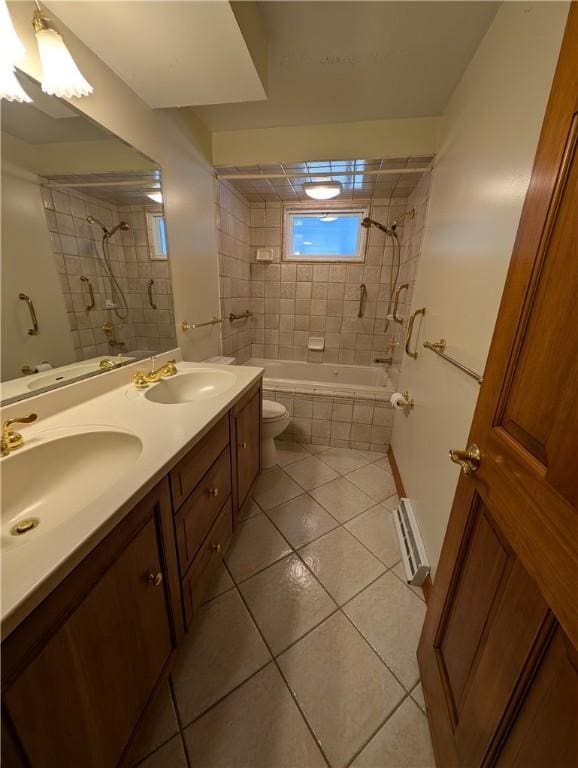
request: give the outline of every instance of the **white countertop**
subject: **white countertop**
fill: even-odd
[[[31,450],[42,441],[53,439],[56,433],[84,431],[105,427],[134,434],[142,441],[142,452],[121,478],[108,488],[106,476],[102,478],[103,493],[75,516],[57,526],[43,531],[41,524],[13,547],[9,545],[2,548],[1,620],[4,638],[53,589],[152,487],[166,474],[167,470],[201,438],[262,375],[263,369],[254,367],[178,362],[178,375],[195,369],[224,370],[235,375],[235,383],[226,392],[201,401],[173,404],[159,404],[149,401],[145,396],[147,390],[137,391],[131,381],[135,365],[110,374],[110,382],[115,388],[55,413],[54,408],[46,407],[47,417],[43,418],[41,396],[33,406],[39,417],[37,422],[20,430],[25,438],[25,444],[17,453]],[[17,409],[29,413],[32,401],[26,400]],[[13,458],[13,454],[0,460],[0,469]],[[11,494],[18,489],[7,489]]]

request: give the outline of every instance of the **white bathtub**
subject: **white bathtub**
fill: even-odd
[[[264,389],[286,389],[294,391],[327,393],[335,396],[346,395],[361,398],[365,395],[369,399],[388,400],[394,390],[385,370],[380,367],[360,366],[324,363],[313,363],[252,358],[245,364],[264,368]]]

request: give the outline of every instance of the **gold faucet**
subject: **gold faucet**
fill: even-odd
[[[20,447],[24,444],[24,439],[22,435],[11,428],[13,423],[20,423],[29,424],[37,420],[37,414],[33,413],[28,416],[10,419],[2,423],[1,452],[1,456],[7,456],[13,451]]]
[[[122,365],[122,361],[115,362],[109,359],[102,359],[99,363],[99,368],[103,370],[112,370],[117,368]]]
[[[159,368],[155,370],[154,363],[154,357],[151,357],[151,369],[147,374],[142,371],[137,371],[134,376],[133,380],[136,388],[141,389],[147,388],[151,384],[158,383],[161,379],[176,375],[177,373],[176,361],[174,359],[168,361]]]

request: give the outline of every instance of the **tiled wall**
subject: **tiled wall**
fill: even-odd
[[[73,190],[52,190],[43,187],[42,194],[54,255],[59,273],[75,349],[78,361],[100,355],[112,355],[136,349],[159,351],[176,346],[173,304],[168,261],[150,261],[144,207],[119,207],[106,203]],[[110,284],[101,262],[101,230],[95,225],[90,225],[85,219],[91,214],[108,226],[112,226],[122,219],[127,220],[131,226],[130,231],[116,233],[110,240],[109,247],[113,272],[125,294],[129,310],[127,320],[120,320],[114,312],[105,308],[105,300],[110,297]],[[107,320],[113,323],[117,340],[125,342],[125,347],[111,347],[102,327]],[[96,307],[87,311],[89,298],[87,285],[80,280],[82,274],[91,281]],[[150,278],[155,279],[154,296],[157,310],[151,308],[148,300],[147,283]],[[150,210],[158,210],[158,206],[151,206]]]
[[[227,182],[217,181],[215,185],[216,209],[216,223],[219,258],[219,276],[221,316],[223,320],[221,327],[222,351],[224,355],[237,357],[237,363],[243,363],[251,357],[251,319],[229,321],[229,313],[240,314],[251,308],[251,255],[249,225],[250,217],[249,205]]]
[[[390,357],[387,344],[396,330],[391,324],[388,333],[384,332],[386,309],[390,291],[390,267],[394,254],[392,239],[376,228],[369,229],[366,264],[281,264],[282,203],[251,203],[250,210],[252,262],[251,267],[251,281],[253,321],[251,355],[257,357],[366,365],[374,364],[375,357]],[[389,225],[413,205],[405,200],[377,199],[371,203],[371,217]],[[273,247],[274,262],[269,264],[255,263],[254,252],[259,245]],[[307,345],[309,336],[324,336],[325,348],[323,352],[309,351]],[[364,317],[357,318],[361,282],[368,286]],[[405,219],[397,229],[403,244],[406,223]]]
[[[380,399],[360,393],[350,396],[327,394],[321,391],[309,392],[302,390],[264,390],[264,398],[276,400],[286,406],[291,419],[288,428],[281,434],[280,439],[339,447],[346,447],[364,450],[386,451],[390,442],[393,419],[393,410],[388,400],[389,392]]]

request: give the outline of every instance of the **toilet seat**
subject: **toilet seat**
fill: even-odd
[[[287,410],[285,406],[275,401],[264,399],[262,402],[262,416],[263,420],[269,423],[281,420],[286,416]]]

